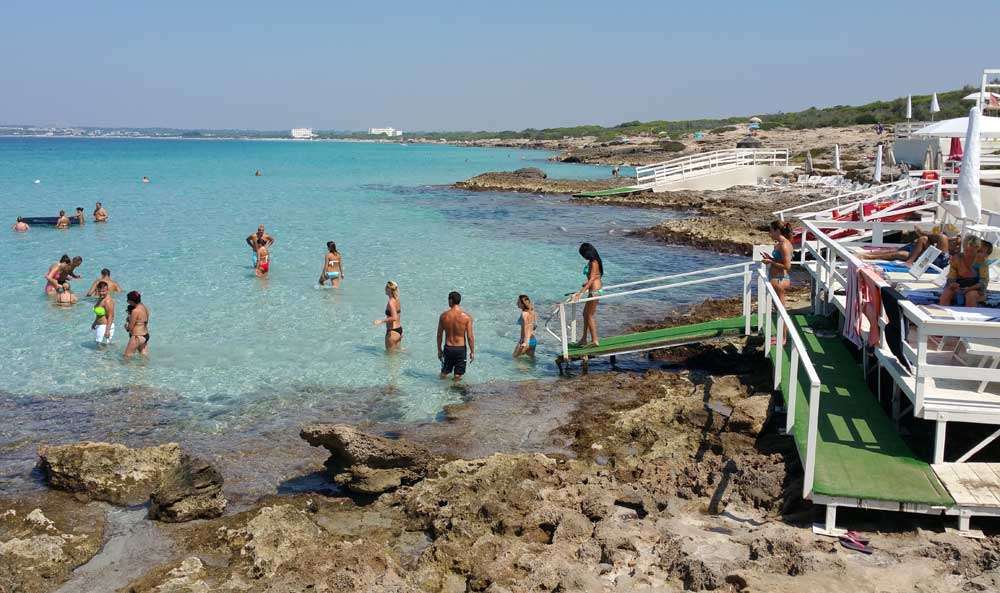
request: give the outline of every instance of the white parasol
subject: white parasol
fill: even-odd
[[[841,170],[840,155],[840,151],[839,144],[835,144],[833,154],[833,169],[838,172]]]
[[[762,123],[762,119],[759,117],[754,116],[749,119],[749,122],[754,123]]]
[[[964,137],[968,129],[969,123],[968,117],[963,117],[944,120],[922,127],[911,134],[915,136],[927,136],[943,138]],[[986,138],[1000,138],[1000,117],[984,116],[980,118],[979,135]]]
[[[906,119],[908,120],[912,119],[912,95],[908,95],[907,99],[906,108]]]
[[[931,102],[930,107],[930,111],[932,115],[932,122],[935,113],[940,112],[940,108],[938,100],[936,93],[933,93]]]

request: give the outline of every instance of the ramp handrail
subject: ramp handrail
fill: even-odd
[[[765,357],[770,357],[774,368],[773,383],[775,389],[780,389],[782,370],[782,356],[777,355],[777,348],[784,348],[784,343],[771,345],[771,321],[772,311],[777,312],[777,341],[782,342],[782,336],[788,335],[792,349],[790,354],[788,390],[786,397],[786,415],[785,432],[790,435],[795,425],[795,416],[797,397],[799,367],[803,369],[809,379],[809,394],[808,398],[809,412],[805,455],[800,454],[804,461],[803,498],[811,496],[814,482],[819,412],[820,408],[820,380],[807,351],[788,313],[766,275],[766,266],[762,265],[757,270],[757,280],[758,326],[764,328],[764,340],[763,344]]]
[[[785,220],[785,216],[794,212],[834,201],[834,205],[818,211],[808,212],[798,216],[799,220],[808,218],[815,219],[820,216],[831,213],[836,210],[850,211],[868,203],[896,198],[911,200],[920,197],[916,194],[930,193],[929,201],[939,202],[941,198],[941,182],[937,180],[923,180],[914,185],[912,179],[907,178],[888,184],[846,193],[795,206],[772,212],[779,220]],[[857,198],[864,195],[845,204],[845,198],[852,197]]]
[[[783,149],[734,148],[695,154],[645,166],[635,167],[637,185],[650,187],[667,182],[710,174],[718,170],[757,165],[787,166],[789,162],[789,150]]]
[[[569,360],[569,343],[576,340],[576,309],[577,305],[593,301],[605,301],[634,295],[683,287],[717,282],[741,277],[743,281],[742,297],[743,301],[744,330],[746,334],[750,334],[751,318],[751,304],[750,294],[752,261],[676,274],[606,286],[602,295],[578,299],[568,298],[556,305],[546,320],[543,326],[546,331],[560,342],[562,360]],[[618,292],[607,292],[616,289],[656,283],[656,285]],[[693,276],[701,274],[711,274],[707,277],[677,282],[669,282],[673,280]],[[559,317],[559,334],[552,330],[550,323],[555,317]],[[567,305],[571,310],[567,316]],[[728,272],[737,268],[741,271]]]

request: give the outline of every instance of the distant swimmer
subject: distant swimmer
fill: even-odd
[[[60,229],[67,229],[70,225],[70,219],[66,215],[65,210],[60,210],[58,218],[56,223],[55,228]]]
[[[127,317],[125,327],[130,337],[123,355],[126,360],[131,359],[137,352],[144,357],[148,357],[148,345],[150,337],[149,330],[149,312],[146,306],[141,301],[141,294],[137,291],[132,291],[127,294]]]
[[[264,239],[257,242],[257,250],[255,268],[255,275],[258,277],[265,277],[269,271],[269,252],[267,247],[267,243]]]
[[[115,327],[114,321],[115,317],[115,303],[113,298],[110,293],[110,288],[108,282],[100,281],[96,285],[96,293],[99,299],[94,308],[95,319],[91,328],[94,332],[95,340],[98,345],[109,345],[114,335]]]
[[[343,278],[342,261],[342,257],[337,248],[334,241],[327,242],[328,251],[324,257],[323,269],[319,278],[319,285],[323,286],[328,279],[334,288],[339,288],[340,282]]]
[[[535,332],[537,328],[537,315],[535,311],[533,303],[527,295],[521,294],[518,298],[517,303],[520,313],[517,323],[520,327],[520,339],[513,352],[513,357],[526,356],[534,356],[537,343]]]
[[[262,176],[262,174],[260,170],[259,169],[255,171],[255,176],[258,177]]]
[[[263,224],[261,224],[255,233],[253,233],[246,238],[246,242],[252,250],[252,267],[257,268],[257,244],[263,240],[268,248],[275,243],[275,239],[270,235],[265,232],[265,228]]]
[[[101,202],[96,202],[95,209],[93,215],[95,222],[106,222],[108,219],[108,214],[106,210],[103,206]]]
[[[59,278],[63,265],[70,265],[71,259],[67,254],[63,254],[59,261],[50,266],[45,276],[45,284],[44,291],[46,295],[55,296],[57,290],[60,286]]]
[[[85,218],[84,207],[77,207],[74,217],[77,219],[79,225],[84,225],[86,221]]]
[[[21,217],[17,217],[16,223],[11,227],[14,232],[22,233],[26,232],[30,230],[30,226],[23,221]]]
[[[403,329],[401,323],[401,306],[399,296],[399,288],[397,283],[390,280],[385,287],[385,293],[388,298],[384,313],[386,317],[374,320],[375,327],[383,323],[386,327],[386,331],[384,341],[386,352],[399,348],[403,334]]]
[[[93,282],[89,290],[87,291],[86,296],[98,296],[99,284],[103,283],[107,285],[108,293],[113,294],[122,291],[121,287],[111,277],[111,273],[109,269],[105,268],[101,270],[101,276]]]
[[[579,300],[585,292],[588,299],[602,295],[603,262],[595,247],[589,243],[582,243],[577,251],[587,262],[583,270],[585,280],[580,290],[573,294],[573,301]],[[580,346],[587,344],[587,334],[590,333],[591,345],[595,346],[599,345],[596,316],[599,300],[590,300],[585,303],[583,314],[584,326],[579,344]]]
[[[150,179],[146,176],[143,176],[142,179],[142,183],[150,183]]]
[[[437,349],[438,357],[442,364],[440,376],[443,380],[453,373],[454,381],[459,381],[466,372],[466,363],[475,361],[475,342],[472,317],[460,307],[461,295],[453,290],[448,296],[449,309],[440,315],[437,331]]]

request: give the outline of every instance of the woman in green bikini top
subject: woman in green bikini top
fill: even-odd
[[[573,300],[579,300],[585,292],[589,298],[601,295],[603,271],[603,262],[596,248],[591,243],[582,243],[578,250],[580,254],[587,262],[583,271],[586,279],[580,290],[573,295]],[[583,313],[584,327],[579,345],[588,344],[586,335],[590,334],[591,344],[595,346],[599,345],[596,316],[598,300],[590,300],[585,303]]]

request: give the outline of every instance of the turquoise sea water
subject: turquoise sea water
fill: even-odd
[[[0,396],[6,400],[5,422],[34,422],[27,410],[39,402],[69,402],[77,408],[123,390],[144,390],[171,401],[175,413],[194,430],[220,431],[256,416],[280,414],[283,409],[322,403],[326,409],[349,408],[361,397],[383,400],[380,415],[405,420],[431,418],[462,393],[437,379],[434,332],[449,291],[458,289],[475,321],[478,355],[467,374],[468,383],[554,376],[556,342],[542,331],[536,364],[512,361],[510,354],[517,339],[515,298],[524,291],[546,312],[563,294],[579,287],[583,262],[575,250],[585,240],[598,246],[606,263],[606,283],[733,262],[732,258],[625,237],[626,230],[648,226],[673,214],[660,211],[579,206],[563,198],[456,191],[445,185],[484,171],[537,165],[556,177],[607,176],[609,168],[548,163],[546,153],[495,149],[320,142],[0,139],[0,214],[8,226],[16,216],[47,216],[82,205],[89,214],[98,200],[110,211],[110,222],[61,231],[37,226],[25,235],[0,232],[0,300],[6,308],[0,340]],[[43,274],[63,252],[85,258],[73,290],[81,297],[103,266],[126,290],[139,289],[151,313],[151,360],[122,363],[121,354],[127,337],[120,321],[113,347],[101,352],[92,345],[90,299],[68,309],[54,307],[42,294]],[[645,317],[661,315],[673,304],[711,296],[695,291],[637,300],[628,307],[602,306],[601,319],[606,332]],[[383,285],[391,278],[401,285],[404,352],[388,357],[383,350],[384,329],[371,326],[384,307]],[[276,238],[270,279],[255,279],[244,239],[261,222]],[[345,280],[339,290],[316,288],[327,240],[335,240],[344,256]]]

